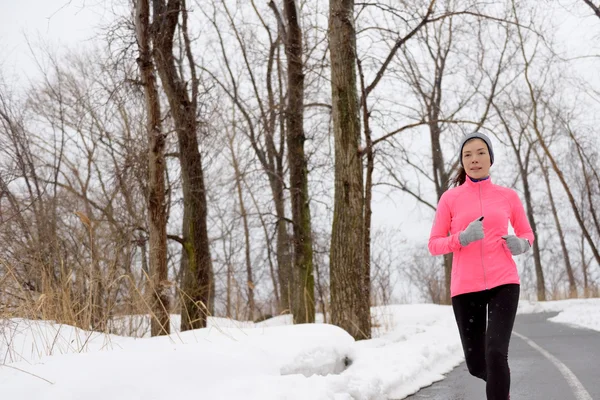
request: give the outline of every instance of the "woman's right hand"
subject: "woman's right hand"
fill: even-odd
[[[481,217],[476,220],[470,223],[464,231],[459,234],[459,240],[462,246],[466,246],[475,241],[480,240],[484,238],[483,223],[483,217]]]

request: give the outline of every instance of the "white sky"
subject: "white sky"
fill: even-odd
[[[65,46],[72,47],[84,45],[93,40],[97,27],[111,19],[109,6],[99,4],[106,3],[110,4],[111,1],[95,0],[91,2],[84,0],[0,0],[0,46],[2,53],[0,64],[6,79],[10,81],[14,79],[21,84],[27,81],[28,77],[36,76],[39,71],[32,56],[28,41],[36,53],[45,42],[55,49]]]

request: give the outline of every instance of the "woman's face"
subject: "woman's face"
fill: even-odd
[[[474,179],[480,179],[485,178],[489,175],[489,171],[491,166],[491,161],[487,146],[483,140],[479,139],[474,139],[467,142],[464,146],[462,152],[462,162],[465,170],[468,176]]]

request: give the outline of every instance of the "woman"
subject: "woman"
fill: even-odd
[[[451,281],[452,304],[469,372],[473,375],[486,381],[487,399],[509,400],[510,376],[507,358],[510,338],[519,299],[520,282],[515,262],[512,257],[528,251],[534,238],[522,204],[516,192],[511,189],[493,184],[488,172],[494,161],[493,145],[485,134],[473,133],[463,137],[459,154],[461,168],[453,182],[455,187],[445,192],[440,198],[428,245],[431,255],[453,254]],[[507,235],[509,220],[516,235]]]

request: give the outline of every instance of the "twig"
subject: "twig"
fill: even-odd
[[[52,382],[42,377],[37,375],[14,366],[4,364],[0,364],[0,367],[5,367],[13,369],[27,374],[40,379],[47,382],[52,385],[54,385],[54,382]]]

